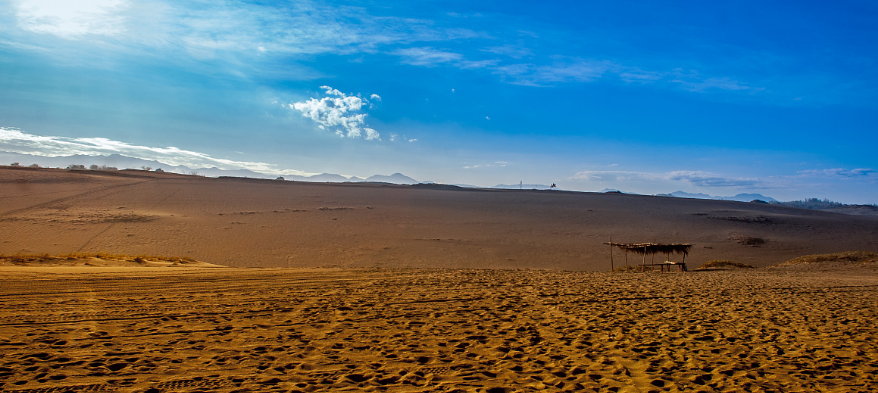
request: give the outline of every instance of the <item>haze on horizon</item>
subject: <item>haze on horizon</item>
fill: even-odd
[[[553,184],[569,190],[596,191],[608,188],[647,194],[681,191],[714,195],[758,193],[779,199],[828,198],[848,203],[878,203],[878,163],[876,159],[878,107],[878,5],[867,1],[819,2],[742,2],[726,3],[638,1],[634,3],[554,2],[537,6],[523,1],[388,1],[357,4],[330,1],[192,2],[105,0],[20,0],[0,3],[0,151],[47,156],[119,154],[171,164],[253,170],[269,174],[335,173],[361,177],[399,172],[419,180],[485,186],[524,183]]]

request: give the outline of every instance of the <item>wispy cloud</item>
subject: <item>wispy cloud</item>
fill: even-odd
[[[570,82],[589,82],[600,78],[609,72],[620,67],[609,61],[577,59],[564,59],[548,65],[526,64],[516,64],[494,67],[493,72],[500,75],[509,83],[534,86],[545,86]]]
[[[484,69],[498,76],[506,83],[529,86],[548,87],[568,83],[586,83],[601,80],[614,80],[619,82],[657,85],[661,84],[695,93],[725,92],[754,93],[763,92],[765,88],[753,86],[731,77],[723,76],[706,76],[694,70],[675,69],[671,70],[649,70],[608,60],[579,58],[556,55],[550,57],[551,61],[539,63],[539,57],[532,63],[511,62],[498,59],[471,60],[462,53],[430,47],[414,47],[394,50],[391,54],[401,57],[401,63],[415,66],[432,67],[449,66],[464,69]],[[516,59],[530,55],[530,50],[509,46],[483,48],[481,52],[503,55]]]
[[[405,135],[401,136],[397,134],[391,133],[390,136],[390,141],[393,142],[397,141],[397,140],[405,142],[413,143],[418,141],[418,139],[416,138],[407,138]]]
[[[170,2],[162,0],[135,2],[128,0],[86,0],[71,2],[52,0],[21,0],[12,7],[18,27],[26,31],[53,35],[68,40],[88,40],[91,44],[109,46],[115,54],[124,51],[126,55],[163,56],[169,62],[195,60],[195,65],[205,68],[205,60],[219,61],[221,65],[217,70],[245,77],[266,74],[284,74],[271,64],[272,59],[285,61],[320,54],[346,55],[383,53],[398,56],[403,64],[422,67],[452,67],[489,72],[499,76],[506,83],[533,86],[553,86],[570,82],[585,83],[601,80],[615,80],[625,83],[660,84],[696,93],[726,92],[753,93],[765,90],[729,75],[702,75],[695,71],[650,69],[634,60],[625,61],[596,58],[586,59],[562,51],[537,57],[524,43],[497,45],[499,39],[522,35],[495,25],[489,34],[454,25],[455,20],[431,20],[370,14],[366,8],[334,5],[308,0],[296,0],[272,4],[240,2]],[[57,56],[73,56],[80,51],[46,51]],[[285,77],[300,79],[315,72],[297,72]]]
[[[273,3],[231,2],[179,2],[160,0],[131,1],[127,0],[91,0],[71,1],[49,0],[23,0],[13,3],[12,10],[18,28],[30,32],[51,34],[63,39],[74,40],[87,37],[90,44],[150,57],[164,56],[175,63],[188,56],[197,60],[220,59],[234,66],[250,65],[263,59],[297,55],[374,53],[389,45],[410,45],[417,42],[437,42],[477,38],[483,35],[463,27],[437,25],[434,21],[407,17],[375,16],[362,7],[333,5],[311,0],[295,0]]]
[[[117,154],[147,160],[154,160],[173,166],[186,166],[192,168],[217,167],[221,169],[247,169],[257,172],[273,175],[291,174],[305,176],[314,175],[299,170],[278,168],[276,165],[259,162],[240,161],[217,158],[204,153],[172,147],[155,147],[135,145],[120,141],[103,138],[74,138],[54,136],[43,136],[26,133],[14,128],[0,128],[0,151],[6,151],[16,153],[50,157],[56,157],[76,155],[104,155]]]
[[[866,168],[847,169],[841,168],[833,168],[829,169],[807,170],[799,172],[801,176],[808,177],[846,178],[865,178],[878,180],[878,170]]]
[[[506,56],[517,59],[533,56],[533,52],[529,49],[525,47],[521,46],[509,45],[504,45],[502,46],[496,46],[488,47],[481,49],[482,51],[496,54]]]
[[[666,174],[669,180],[678,181],[685,181],[691,184],[699,187],[718,188],[737,188],[741,187],[760,188],[765,188],[766,185],[761,180],[750,178],[732,178],[701,171],[674,171]]]
[[[431,67],[443,65],[452,65],[459,68],[485,68],[497,63],[497,60],[481,60],[475,61],[466,59],[462,54],[436,49],[429,47],[419,47],[415,48],[408,48],[396,50],[390,53],[402,57],[402,63],[411,65]]]
[[[480,164],[476,164],[466,165],[462,168],[464,169],[476,169],[480,168],[501,167],[506,167],[509,163],[505,161],[496,161],[492,163]]]
[[[358,113],[370,102],[358,95],[350,96],[328,86],[321,86],[327,96],[319,99],[313,98],[305,101],[289,104],[290,108],[298,111],[318,124],[319,128],[334,131],[337,135],[352,138],[357,138],[364,136],[366,140],[378,140],[380,136],[377,131],[367,126],[365,122],[366,113]],[[377,97],[380,101],[378,94],[372,94],[372,98]]]
[[[47,0],[24,0],[19,2],[16,17],[21,28],[32,32],[49,34],[68,39],[75,39],[87,35],[103,35],[107,36],[116,35],[124,31],[125,17],[122,13],[128,5],[125,0],[91,0],[69,1]]]
[[[584,181],[607,182],[631,182],[654,183],[677,183],[706,188],[746,188],[759,189],[772,187],[763,180],[752,178],[740,178],[728,177],[717,174],[701,171],[675,171],[659,173],[651,172],[621,171],[582,171],[575,174],[571,179]]]

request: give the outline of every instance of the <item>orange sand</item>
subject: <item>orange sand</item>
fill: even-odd
[[[872,322],[878,318],[878,273],[873,269],[813,271],[774,269],[663,274],[627,274],[518,270],[377,269],[357,270],[117,268],[112,272],[80,268],[25,270],[3,267],[0,294],[3,306],[0,315],[0,390],[27,392],[101,391],[138,392],[456,391],[461,392],[534,391],[828,391],[874,391],[878,386],[878,336]]]

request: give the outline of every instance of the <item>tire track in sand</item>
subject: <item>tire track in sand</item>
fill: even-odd
[[[60,198],[40,203],[23,208],[15,209],[0,213],[0,218],[1,218],[50,206],[54,204],[63,202],[90,195],[96,194],[107,191],[114,190],[119,188],[128,187],[144,183],[152,180],[141,181],[132,183],[109,186],[104,187],[87,191],[74,195]]]
[[[79,247],[75,252],[80,252],[84,249],[94,240],[105,233],[112,228],[118,223],[116,222],[110,222],[108,226],[90,238]],[[152,211],[166,200],[178,192],[180,188],[177,188],[169,193],[164,197],[155,203],[148,211]],[[139,182],[132,185],[141,184],[143,182]]]

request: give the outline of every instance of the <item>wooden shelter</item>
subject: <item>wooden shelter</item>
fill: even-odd
[[[628,261],[627,256],[628,252],[642,255],[642,270],[645,271],[647,266],[659,266],[663,272],[666,266],[670,272],[672,266],[679,266],[681,271],[686,271],[685,259],[693,245],[687,243],[681,244],[673,243],[669,244],[655,243],[615,243],[611,241],[603,243],[610,246],[610,251],[611,269],[614,269],[613,252],[613,248],[619,248],[625,252],[625,256],[626,266],[628,266]],[[656,254],[667,254],[666,261],[656,264],[654,260]],[[682,254],[682,262],[674,262],[670,261],[671,254]],[[652,259],[649,265],[646,264],[646,255],[651,255]]]

